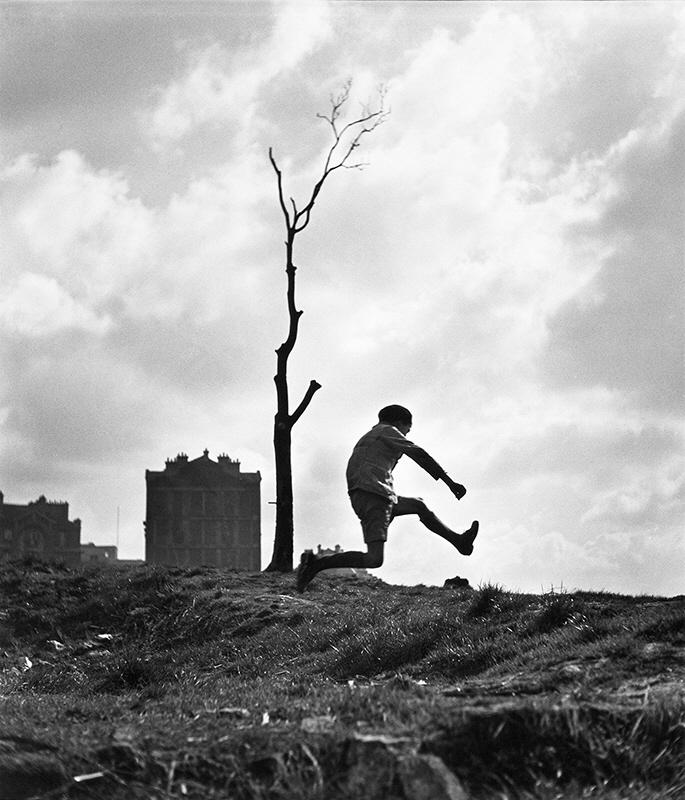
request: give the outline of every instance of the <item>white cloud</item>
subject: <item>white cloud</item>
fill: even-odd
[[[148,133],[156,147],[162,149],[186,136],[202,125],[238,123],[240,128],[245,128],[255,113],[258,94],[263,87],[283,73],[293,69],[331,35],[328,4],[322,0],[281,0],[274,4],[274,25],[268,38],[256,48],[243,50],[237,55],[229,52],[216,43],[191,54],[187,71],[182,77],[163,88],[156,106],[150,115]]]
[[[323,0],[280,0],[274,6],[276,16],[273,29],[268,42],[263,49],[269,63],[266,74],[270,77],[283,70],[291,69],[314,50],[332,34],[330,23],[330,13],[329,4]]]
[[[0,300],[0,324],[8,332],[30,337],[37,336],[50,336],[64,329],[76,328],[95,333],[104,333],[109,327],[110,321],[106,316],[100,317],[74,300],[58,283],[54,278],[25,272],[14,284],[6,288],[6,293]]]
[[[667,47],[668,65],[663,76],[655,88],[655,96],[661,98],[667,98],[676,105],[674,110],[677,114],[682,108],[684,102],[682,88],[685,83],[685,7],[680,6],[674,17],[673,30],[669,38]]]
[[[193,55],[187,74],[182,79],[171,84],[165,88],[159,101],[151,116],[149,133],[159,146],[179,140],[199,125],[212,121],[227,121],[250,113],[254,94],[262,82],[256,70],[242,73],[239,78],[231,77],[225,64],[227,56],[218,45],[212,45],[207,49]]]
[[[244,269],[239,260],[247,249],[258,251],[265,231],[261,208],[270,189],[267,167],[256,155],[246,155],[216,171],[212,180],[194,180],[183,195],[173,195],[166,208],[149,208],[131,194],[126,182],[120,175],[92,168],[76,152],[61,152],[51,164],[39,165],[35,158],[25,157],[7,166],[1,178],[7,209],[1,224],[5,256],[3,275],[11,291],[1,303],[10,326],[17,330],[27,326],[34,332],[41,321],[50,333],[66,325],[70,319],[94,332],[105,333],[123,312],[133,318],[174,319],[190,311],[197,322],[211,322],[224,315],[228,306],[244,308],[259,282],[260,271]],[[35,293],[33,308],[28,308],[31,291]]]
[[[431,39],[421,44],[412,55],[409,70],[399,79],[393,80],[393,113],[401,130],[413,130],[409,115],[424,115],[430,120],[433,131],[432,142],[439,145],[467,126],[481,126],[500,119],[515,106],[531,107],[540,101],[541,96],[556,84],[556,71],[549,49],[549,39],[538,34],[532,21],[525,16],[493,8],[480,17],[469,34],[456,41],[446,29],[437,29]]]
[[[128,186],[122,176],[107,170],[94,170],[74,151],[63,151],[50,164],[39,164],[37,157],[23,156],[7,166],[0,175],[7,211],[0,224],[7,255],[4,266],[6,279],[27,271],[53,276],[76,302],[93,306],[125,287],[132,274],[151,267],[150,247],[155,215],[128,194]]]
[[[685,118],[682,114],[666,121],[660,120],[647,127],[631,131],[605,154],[603,170],[614,181],[614,193],[607,197],[596,220],[576,229],[581,240],[594,240],[614,245],[589,285],[549,318],[550,337],[544,364],[548,378],[558,385],[602,385],[631,393],[636,404],[644,408],[679,408],[685,386],[685,322],[682,312],[685,295],[684,260],[683,183]]]
[[[596,495],[591,506],[583,517],[583,522],[604,524],[619,530],[631,529],[648,530],[663,524],[664,520],[677,524],[685,518],[685,464],[682,459],[670,458],[661,470],[635,474],[635,469],[622,485]]]

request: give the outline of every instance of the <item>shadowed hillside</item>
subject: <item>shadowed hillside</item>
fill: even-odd
[[[685,771],[681,763],[685,733],[685,639],[683,598],[630,597],[598,593],[551,592],[541,596],[516,594],[490,584],[475,590],[391,586],[378,581],[319,576],[303,596],[294,592],[292,576],[141,567],[72,570],[14,563],[0,570],[0,798],[52,797],[85,798],[360,798],[453,800],[457,798],[676,798],[685,796]]]

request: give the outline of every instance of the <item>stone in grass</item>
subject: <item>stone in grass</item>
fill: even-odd
[[[438,756],[427,754],[425,755],[409,755],[398,758],[397,770],[399,779],[405,797],[412,800],[468,800],[467,794],[459,781]]]
[[[348,743],[347,758],[347,787],[352,796],[363,797],[367,800],[384,800],[401,797],[407,800],[469,800],[462,785],[439,757],[431,754],[416,754],[416,741],[407,738],[376,735],[357,735]]]
[[[455,576],[454,578],[450,578],[446,579],[444,583],[443,588],[463,589],[471,588],[468,579]]]
[[[302,720],[300,729],[306,733],[325,733],[330,731],[335,727],[336,717],[329,715],[319,715],[321,716],[309,717]]]
[[[356,734],[348,742],[346,760],[348,767],[346,777],[347,788],[351,796],[363,798],[367,800],[380,800],[394,796],[392,790],[396,772],[397,752],[411,746],[411,740],[405,738]]]

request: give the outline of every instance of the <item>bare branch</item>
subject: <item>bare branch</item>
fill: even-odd
[[[310,403],[314,395],[322,386],[315,380],[311,380],[303,399],[297,408],[290,417],[290,423],[292,427],[304,412]]]
[[[293,229],[295,234],[299,233],[306,228],[309,223],[310,218],[311,210],[313,206],[313,199],[304,210],[300,213],[305,215],[304,222],[300,225],[298,227],[296,222]]]
[[[361,116],[347,123],[339,130],[337,124],[342,108],[349,98],[351,83],[348,79],[338,97],[331,96],[331,111],[329,116],[319,113],[316,117],[327,122],[333,131],[334,140],[327,153],[320,179],[314,186],[308,203],[296,214],[292,221],[292,231],[296,234],[304,230],[309,223],[312,209],[325,181],[330,174],[341,167],[352,169],[362,169],[369,164],[365,162],[347,163],[353,151],[359,147],[363,136],[373,131],[386,120],[389,113],[384,106],[386,91],[382,86],[378,89],[380,100],[377,111],[370,111],[368,104],[363,106]],[[357,129],[344,151],[335,158],[345,134]]]
[[[277,182],[280,205],[286,221],[287,228],[290,229],[291,224],[290,219],[284,200],[282,186],[282,173],[277,164],[273,155],[272,148],[270,147],[268,152],[270,161],[277,175]]]
[[[364,135],[374,131],[377,128],[385,121],[389,113],[383,107],[382,101],[381,106],[378,111],[366,115],[347,124],[341,132],[341,137],[346,132],[356,126],[361,126],[350,142],[344,155],[339,161],[337,165],[329,169],[331,170],[343,166],[351,154],[353,150],[360,146],[360,140]],[[334,148],[338,145],[340,140],[338,140]],[[366,125],[369,121],[371,125]]]
[[[369,104],[363,104],[360,116],[338,127],[343,108],[349,99],[352,82],[349,78],[337,96],[330,95],[331,109],[329,115],[317,113],[316,117],[325,121],[329,126],[333,134],[333,141],[327,153],[320,178],[314,186],[309,200],[303,208],[298,211],[294,199],[290,198],[293,210],[292,219],[285,208],[282,191],[281,174],[276,165],[270,150],[270,157],[279,177],[279,197],[287,222],[289,232],[294,235],[304,230],[309,224],[312,209],[325,181],[331,173],[343,167],[347,169],[361,169],[368,166],[367,162],[347,163],[354,150],[360,147],[362,137],[372,132],[385,121],[390,112],[385,107],[386,90],[384,86],[378,86],[379,104],[377,110],[371,112]],[[347,138],[347,145],[343,144],[343,138]],[[345,134],[353,134],[349,139]]]
[[[329,121],[336,137],[339,138],[338,135],[336,123],[341,114],[341,110],[348,100],[352,83],[352,79],[348,78],[343,87],[339,95],[335,99],[331,94],[331,115]]]
[[[383,121],[387,114],[381,107],[378,111],[366,114],[346,124],[340,132],[340,138],[348,130],[371,120],[375,120],[373,124],[369,129],[364,128],[356,138],[357,138],[363,133],[368,132],[374,129]]]

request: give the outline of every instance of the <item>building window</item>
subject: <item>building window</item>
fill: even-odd
[[[190,513],[194,516],[202,516],[204,507],[203,498],[203,492],[199,491],[194,491],[190,493],[191,501]]]
[[[204,512],[206,516],[217,516],[219,513],[218,493],[214,491],[208,491],[205,495],[205,505]]]
[[[180,523],[176,523],[173,530],[173,543],[176,545],[180,545],[184,544],[184,533],[181,527]]]
[[[42,545],[42,537],[39,531],[32,529],[27,532],[27,545],[32,548],[40,549]]]
[[[151,494],[151,500],[150,505],[152,514],[156,516],[164,515],[167,511],[167,506],[171,504],[167,502],[166,492],[162,491],[157,491]]]
[[[180,491],[176,491],[172,493],[172,514],[174,518],[179,519],[183,514],[183,493]]]
[[[255,505],[253,497],[250,493],[246,492],[242,492],[240,498],[240,510],[241,516],[245,517],[250,516],[254,513]]]

